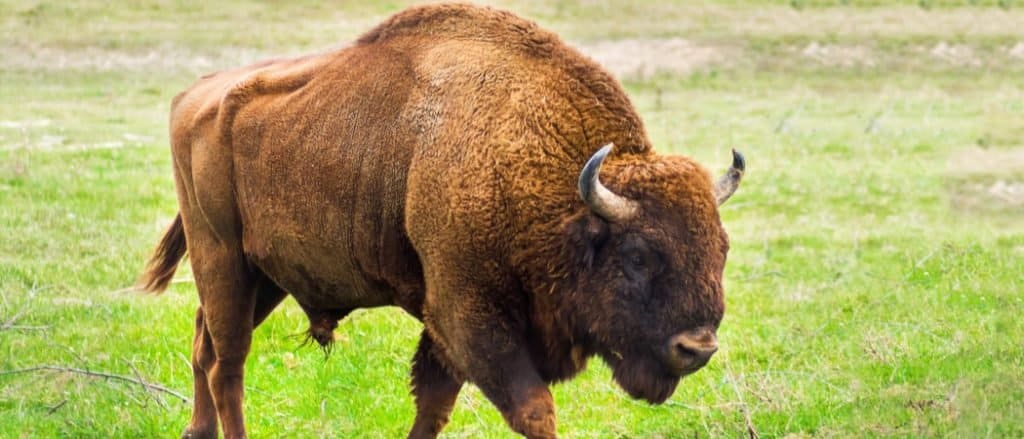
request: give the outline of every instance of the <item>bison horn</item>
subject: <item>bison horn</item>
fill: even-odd
[[[588,160],[579,177],[578,187],[581,198],[594,213],[608,221],[615,222],[622,222],[630,219],[636,214],[637,208],[636,202],[615,194],[604,186],[599,179],[600,168],[605,158],[613,148],[613,144],[610,143],[601,148]]]
[[[745,159],[741,152],[732,149],[733,161],[730,168],[717,182],[714,190],[717,203],[720,207],[737,189],[743,176],[745,169]]]

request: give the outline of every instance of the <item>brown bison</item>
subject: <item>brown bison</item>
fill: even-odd
[[[338,321],[357,308],[396,305],[425,324],[412,365],[412,388],[417,410],[410,437],[435,437],[444,426],[464,381],[476,384],[517,432],[532,438],[556,437],[555,410],[548,384],[575,376],[595,354],[612,367],[614,378],[631,396],[659,404],[671,395],[681,378],[701,368],[718,348],[715,334],[724,312],[722,276],[729,244],[717,208],[736,190],[745,165],[737,153],[730,171],[715,184],[704,167],[686,157],[661,155],[653,151],[641,120],[615,78],[552,34],[507,12],[461,5],[415,7],[393,16],[346,47],[312,56],[275,60],[206,76],[173,100],[170,124],[174,171],[180,211],[150,260],[140,284],[149,291],[163,291],[187,250],[200,300],[193,343],[194,409],[184,437],[216,437],[218,420],[226,437],[243,437],[243,369],[253,330],[290,293],[310,319],[309,336],[328,345]]]

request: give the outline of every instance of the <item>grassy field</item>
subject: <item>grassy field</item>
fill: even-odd
[[[731,146],[746,153],[749,171],[740,192],[721,211],[733,245],[726,273],[727,313],[719,333],[722,349],[707,368],[686,379],[667,404],[655,407],[628,399],[597,359],[579,379],[554,387],[563,437],[740,437],[754,430],[762,437],[909,436],[1024,437],[1024,31],[1024,6],[1011,2],[744,2],[573,3],[518,0],[499,3],[560,33],[620,74],[660,151],[692,155],[716,170],[724,168]],[[169,437],[186,425],[191,405],[130,383],[55,371],[3,373],[43,365],[67,366],[145,379],[191,397],[190,345],[196,296],[186,263],[170,291],[159,298],[126,292],[176,209],[165,126],[170,98],[200,74],[271,55],[300,53],[340,44],[406,4],[402,2],[253,2],[131,1],[114,8],[103,2],[0,1],[0,437]],[[338,326],[339,348],[327,361],[316,348],[299,346],[307,319],[290,299],[257,331],[247,369],[246,413],[252,437],[400,437],[414,417],[406,378],[420,324],[394,308],[356,312]],[[511,437],[500,416],[471,385],[463,391],[444,437]]]

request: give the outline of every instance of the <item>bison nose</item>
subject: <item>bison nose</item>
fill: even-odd
[[[718,344],[714,329],[702,327],[675,335],[669,341],[667,352],[667,362],[670,368],[681,375],[695,371],[704,366],[718,349]]]

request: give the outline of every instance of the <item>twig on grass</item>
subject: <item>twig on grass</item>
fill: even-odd
[[[793,110],[788,112],[778,123],[775,128],[774,132],[783,134],[788,133],[792,130],[792,122],[799,114],[803,108],[803,103],[800,106]]]
[[[756,280],[757,279],[767,277],[786,277],[783,273],[779,271],[766,271],[768,272],[759,273],[748,276],[740,279],[742,281]]]
[[[118,294],[137,292],[143,292],[143,290],[140,286],[136,285],[125,287],[110,291],[111,292],[107,293],[111,295]],[[190,283],[194,283],[194,278],[190,277],[179,277],[171,280],[168,284]]]
[[[469,394],[469,392],[461,392],[460,396],[465,404],[465,405],[475,417],[479,425],[484,425],[485,423],[480,415],[476,409],[474,401]]]
[[[739,401],[738,405],[744,417],[748,436],[749,439],[759,439],[759,435],[756,430],[752,421],[748,405],[746,404],[740,391],[736,383],[734,376],[728,366],[728,362],[725,362],[725,367],[729,382]]]
[[[663,404],[672,407],[679,407],[685,409],[701,412],[706,412],[712,410],[727,410],[736,407],[740,407],[744,405],[743,403],[730,402],[712,405],[695,405],[672,401],[668,401]]]
[[[56,345],[65,350],[77,360],[77,364],[87,364],[86,359],[76,352],[72,347],[64,345]]]
[[[49,407],[47,411],[47,415],[51,415],[66,404],[68,399],[64,399],[55,405],[51,407]]]
[[[143,388],[144,392],[151,396],[154,401],[159,405],[166,410],[168,408],[164,401],[156,394],[154,393],[152,389],[141,383],[145,382],[137,369],[132,362],[128,362],[129,367],[131,368],[133,373],[138,381],[139,385]]]
[[[100,378],[116,380],[137,384],[147,389],[162,392],[175,397],[186,403],[191,401],[190,399],[178,392],[161,385],[143,380],[121,375],[111,373],[94,371],[84,369],[55,365],[40,365],[26,368],[0,371],[0,376],[5,375],[20,374],[41,371],[52,371],[78,374],[96,378]]]
[[[28,308],[38,292],[47,288],[48,287],[40,288],[33,287],[29,292],[28,296],[25,300],[24,305],[2,324],[0,324],[0,331],[17,328],[24,328],[14,324],[28,311]]]
[[[0,330],[21,330],[25,331],[40,330],[44,330],[48,329],[52,327],[51,325],[7,325],[0,328]]]

